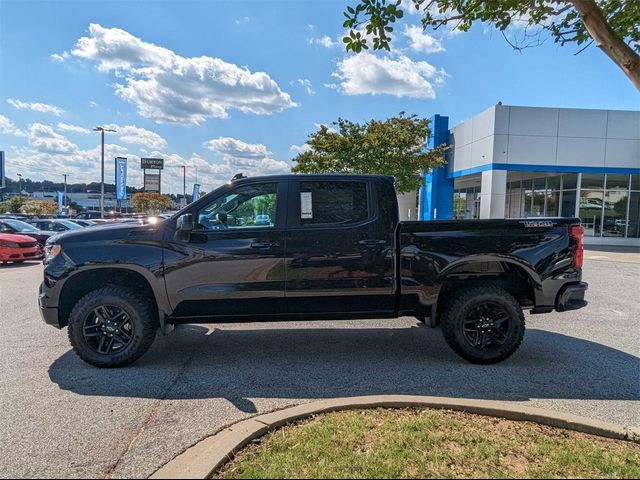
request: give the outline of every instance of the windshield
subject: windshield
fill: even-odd
[[[75,223],[68,220],[58,220],[57,222],[67,227],[69,228],[67,229],[82,229],[83,227]]]
[[[15,230],[19,232],[38,232],[37,228],[25,222],[19,220],[7,219],[2,221],[11,227]]]

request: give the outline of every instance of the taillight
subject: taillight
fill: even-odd
[[[573,266],[576,268],[581,269],[583,265],[584,255],[584,249],[583,238],[584,230],[581,225],[571,225],[569,228],[569,236],[575,239],[576,245],[574,252],[573,261]]]

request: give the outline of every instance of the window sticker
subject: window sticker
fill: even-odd
[[[313,217],[312,196],[312,192],[300,192],[301,210],[301,219],[312,219]]]

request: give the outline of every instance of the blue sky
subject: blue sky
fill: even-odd
[[[0,149],[6,152],[8,176],[15,178],[17,173],[35,179],[62,180],[61,173],[70,173],[69,182],[99,180],[99,136],[89,131],[96,125],[111,125],[119,131],[107,137],[107,179],[113,178],[113,157],[120,154],[129,158],[130,184],[140,186],[139,156],[163,156],[168,164],[163,177],[163,191],[182,191],[181,164],[190,165],[188,182],[192,184],[197,166],[200,181],[207,192],[239,171],[251,174],[285,172],[307,137],[319,124],[332,122],[340,116],[357,121],[385,118],[403,111],[427,117],[437,113],[449,116],[452,126],[495,104],[588,108],[640,109],[638,92],[611,61],[594,46],[576,56],[577,46],[558,47],[550,38],[541,46],[516,53],[496,30],[479,25],[467,33],[420,31],[418,15],[406,15],[394,32],[395,53],[346,54],[341,44],[343,11],[348,1],[121,1],[0,1]],[[509,35],[522,33],[515,27]]]

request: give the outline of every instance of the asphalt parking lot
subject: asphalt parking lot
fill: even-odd
[[[528,330],[521,348],[512,358],[496,366],[473,366],[460,359],[446,345],[439,331],[420,326],[412,319],[366,321],[186,326],[156,341],[150,352],[129,369],[101,370],[86,365],[71,352],[65,330],[59,331],[41,322],[36,301],[42,268],[39,263],[0,267],[0,477],[146,477],[193,443],[242,418],[315,399],[368,394],[414,394],[502,400],[563,411],[626,425],[640,426],[640,271],[639,254],[623,255],[591,252],[587,256],[584,277],[590,284],[587,308],[579,311],[527,317]]]

